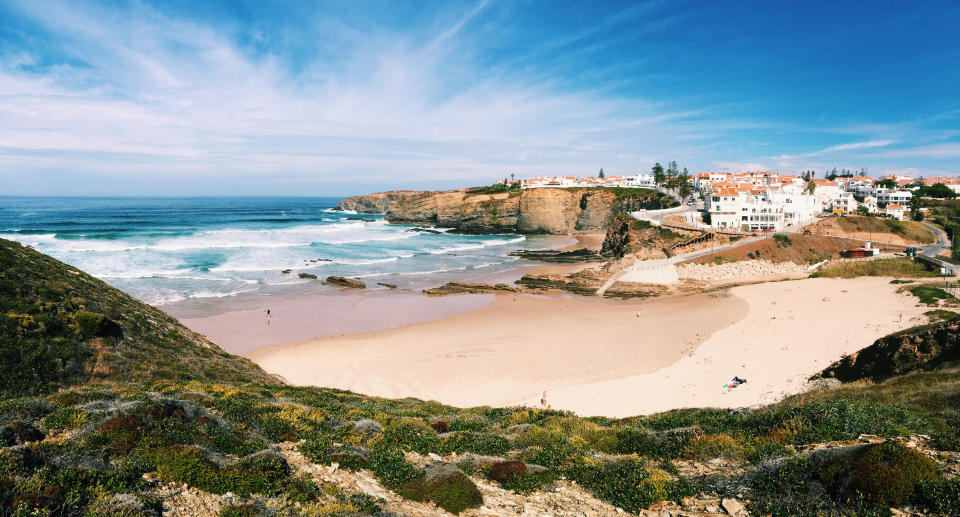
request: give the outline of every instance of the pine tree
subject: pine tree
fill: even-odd
[[[600,178],[605,178],[605,177],[604,173],[603,168],[600,168],[598,176]]]
[[[653,179],[656,186],[660,186],[664,184],[666,178],[663,167],[657,162],[652,168]]]

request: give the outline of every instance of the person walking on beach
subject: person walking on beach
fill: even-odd
[[[547,408],[547,395],[546,391],[543,391],[540,402],[542,408]]]

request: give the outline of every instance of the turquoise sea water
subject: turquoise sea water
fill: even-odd
[[[520,262],[506,253],[521,248],[541,248],[556,244],[556,238],[513,235],[459,235],[411,231],[413,226],[387,224],[381,217],[331,211],[337,198],[36,198],[0,197],[0,238],[18,241],[88,272],[149,303],[161,305],[192,298],[219,297],[259,291],[267,293],[285,286],[308,285],[310,281],[298,278],[298,273],[360,277],[371,283],[386,281],[408,287],[448,281],[472,273],[495,272],[515,267]]]

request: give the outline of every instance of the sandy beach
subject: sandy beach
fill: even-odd
[[[742,407],[766,403],[805,389],[807,378],[841,356],[869,345],[877,338],[922,321],[925,308],[916,306],[916,299],[900,292],[884,278],[816,279],[748,285],[714,293],[667,297],[639,302],[617,302],[590,298],[498,295],[479,308],[437,320],[411,324],[395,329],[324,337],[258,349],[246,354],[265,369],[295,384],[329,386],[385,397],[417,397],[459,406],[527,404],[534,407],[545,389],[552,407],[589,415],[621,417],[684,407]],[[736,375],[749,381],[732,390],[722,387]]]

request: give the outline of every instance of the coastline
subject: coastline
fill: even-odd
[[[595,264],[550,264],[518,260],[516,265],[496,271],[466,270],[439,280],[418,280],[393,290],[366,279],[367,289],[342,289],[322,284],[319,279],[273,291],[261,291],[217,298],[190,299],[157,307],[173,316],[190,329],[206,336],[232,354],[242,355],[259,348],[332,335],[341,335],[398,328],[417,323],[437,320],[480,308],[493,302],[493,295],[461,295],[439,298],[422,295],[422,289],[440,286],[451,280],[494,284],[501,283],[512,284],[525,274],[540,273],[566,274]],[[603,234],[584,233],[558,237],[558,242],[548,249],[567,251],[585,247],[598,250],[603,240]],[[411,275],[385,275],[373,280],[393,282]],[[269,308],[272,312],[269,321],[264,316],[264,311]]]

